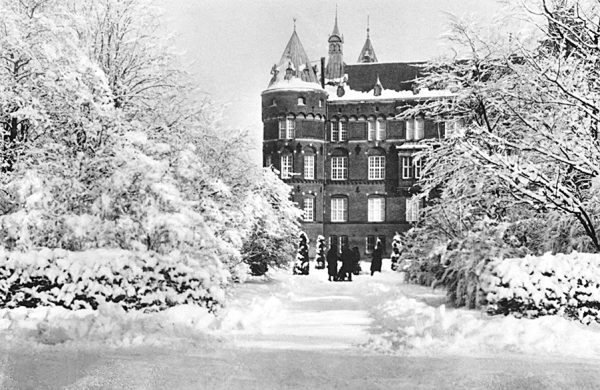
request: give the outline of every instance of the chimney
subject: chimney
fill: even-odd
[[[321,75],[320,73],[321,84],[322,88],[324,88],[325,82],[325,57],[321,57]]]

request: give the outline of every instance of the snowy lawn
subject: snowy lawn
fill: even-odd
[[[0,310],[0,338],[6,346],[28,344],[60,344],[69,347],[159,347],[196,346],[199,350],[217,341],[231,348],[244,348],[339,351],[351,351],[358,354],[392,353],[406,355],[436,355],[441,354],[487,356],[501,353],[507,355],[516,354],[600,358],[600,326],[587,326],[555,316],[548,316],[535,319],[519,319],[512,316],[491,316],[475,311],[447,307],[444,291],[402,283],[402,274],[391,272],[389,261],[384,261],[383,272],[372,277],[367,274],[356,275],[353,282],[327,282],[326,270],[313,270],[306,276],[296,276],[285,270],[274,271],[269,277],[251,278],[231,293],[229,305],[215,316],[200,307],[182,305],[157,313],[125,312],[116,306],[102,305],[98,311],[87,310],[69,311],[59,308],[49,308]]]

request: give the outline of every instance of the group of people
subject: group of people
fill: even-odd
[[[343,281],[345,280],[352,281],[352,275],[357,275],[361,272],[360,261],[360,255],[358,247],[353,247],[351,251],[346,243],[342,248],[341,253],[339,252],[336,244],[332,244],[326,255],[327,267],[328,271],[329,281]],[[382,260],[382,255],[383,249],[380,240],[378,240],[372,255],[371,268],[370,267],[371,276],[376,272],[381,272]],[[338,261],[341,261],[342,265],[338,271]]]

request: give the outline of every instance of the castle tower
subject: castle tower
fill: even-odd
[[[365,43],[362,49],[358,59],[358,63],[371,63],[378,62],[375,52],[370,39],[370,34],[369,19],[367,19],[367,35]]]
[[[271,68],[271,79],[266,90],[262,91],[263,147],[264,166],[272,166],[280,172],[280,177],[291,186],[293,199],[304,212],[302,228],[308,235],[311,242],[315,242],[317,235],[323,234],[323,200],[325,124],[326,118],[327,93],[319,82],[316,69],[312,65],[301,43],[294,25],[294,30],[284,50],[280,61]]]
[[[325,79],[333,81],[340,80],[344,76],[343,45],[344,41],[343,37],[339,32],[338,26],[337,7],[336,10],[335,22],[333,31],[328,39],[329,49],[329,55],[325,73]]]

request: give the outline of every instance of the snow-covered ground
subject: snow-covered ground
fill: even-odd
[[[557,317],[548,317],[531,320],[486,315],[475,311],[447,308],[443,291],[402,283],[402,275],[389,271],[389,263],[384,262],[383,274],[354,276],[354,282],[327,282],[326,271],[312,269],[309,276],[293,276],[290,272],[276,271],[268,278],[252,278],[233,293],[230,304],[215,317],[200,309],[185,306],[154,314],[128,313],[106,307],[100,312],[67,312],[60,309],[47,309],[0,311],[0,336],[4,344],[0,349],[0,388],[178,388],[390,388],[532,388],[568,388],[576,382],[578,388],[594,388],[600,379],[600,329],[596,326],[589,327]],[[504,372],[512,378],[508,383],[502,377]],[[445,377],[454,379],[440,386]],[[331,378],[331,372],[342,377]]]

